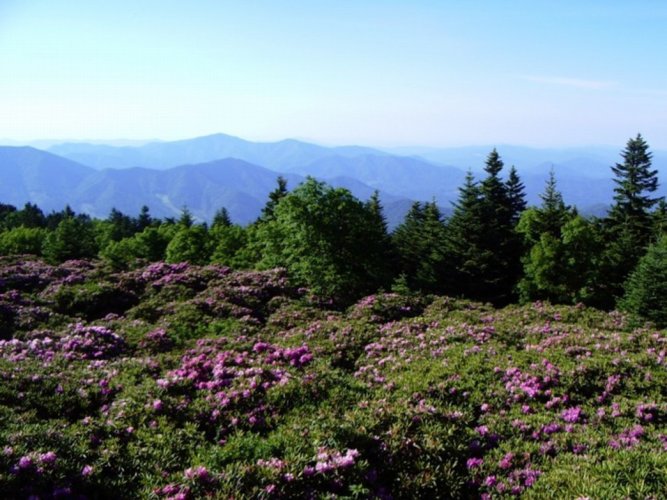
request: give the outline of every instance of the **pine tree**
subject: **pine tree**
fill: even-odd
[[[659,329],[667,327],[667,237],[663,237],[655,244],[649,247],[647,253],[641,258],[637,267],[630,276],[626,284],[625,296],[620,302],[621,308],[643,319],[653,321]]]
[[[218,210],[216,212],[213,219],[211,228],[220,227],[230,227],[232,224],[231,219],[227,210],[224,206]]]
[[[269,199],[262,211],[260,218],[260,220],[265,221],[271,220],[273,218],[275,209],[280,200],[288,194],[287,186],[287,182],[285,178],[280,175],[277,179],[277,188],[269,194]]]
[[[519,177],[515,167],[512,166],[509,173],[508,179],[506,183],[507,195],[511,220],[516,225],[522,212],[526,209],[527,204],[525,198],[525,187]]]
[[[614,225],[625,224],[634,226],[637,231],[637,236],[642,239],[637,243],[644,244],[648,242],[649,213],[652,207],[660,201],[661,197],[652,198],[649,194],[655,192],[658,186],[657,170],[651,170],[652,153],[648,152],[648,145],[639,133],[635,139],[630,139],[621,155],[624,161],[613,166],[612,170],[615,176],[614,182],[616,183],[614,199],[615,203],[610,212],[609,217]]]
[[[623,293],[623,285],[629,275],[634,269],[650,243],[653,236],[653,222],[650,210],[662,199],[658,197],[651,197],[651,193],[655,192],[658,186],[657,170],[651,168],[651,155],[644,140],[639,133],[636,138],[630,139],[621,154],[624,163],[618,163],[611,169],[615,175],[614,203],[605,222],[606,230],[605,236],[607,247],[604,253],[601,271],[604,278],[600,283],[597,292],[600,307],[612,308]]]
[[[181,214],[176,224],[184,228],[189,228],[193,226],[194,220],[192,214],[188,208],[184,206],[181,211]]]
[[[141,232],[148,227],[152,225],[154,221],[150,214],[148,206],[144,205],[141,208],[140,213],[136,221],[136,232]]]
[[[482,221],[483,215],[482,194],[480,188],[474,180],[472,173],[468,171],[463,185],[459,189],[459,196],[457,201],[454,205],[454,213],[448,221],[446,229],[445,259],[445,292],[456,297],[461,295],[472,298],[478,298],[483,286],[482,278],[486,272],[486,268],[489,258],[488,253],[483,246],[483,225]]]

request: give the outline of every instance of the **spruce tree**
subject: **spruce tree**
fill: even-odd
[[[623,293],[623,285],[629,275],[635,268],[640,258],[644,255],[653,235],[653,221],[651,210],[662,198],[650,196],[658,187],[657,171],[651,168],[652,155],[648,150],[648,145],[639,133],[636,138],[630,139],[621,154],[623,162],[611,167],[615,176],[614,203],[605,222],[606,232],[605,236],[607,247],[604,253],[601,278],[597,293],[599,307],[612,308]]]
[[[475,181],[472,173],[468,171],[463,186],[459,188],[459,196],[457,201],[454,205],[454,212],[447,224],[446,231],[445,257],[444,261],[446,274],[445,285],[446,293],[456,296],[461,295],[472,298],[478,298],[483,284],[482,278],[486,272],[486,268],[489,257],[483,246],[483,225],[482,220],[483,216],[482,195],[481,190]]]
[[[516,225],[522,212],[526,209],[527,204],[525,198],[525,187],[519,177],[515,167],[513,165],[510,170],[506,184],[508,203],[511,220]]]
[[[219,227],[229,227],[233,224],[226,208],[223,207],[216,211],[212,223],[212,228]]]
[[[646,254],[641,258],[637,267],[630,276],[626,284],[624,297],[620,302],[620,307],[640,318],[652,321],[660,328],[667,328],[667,237],[662,237],[658,242],[650,246]]]
[[[287,182],[285,178],[280,175],[277,179],[277,187],[273,191],[269,193],[269,198],[264,208],[263,209],[259,220],[266,221],[273,219],[275,209],[280,200],[288,194],[287,186]]]

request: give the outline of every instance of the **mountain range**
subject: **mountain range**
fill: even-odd
[[[234,222],[245,224],[256,218],[280,174],[288,180],[288,187],[293,188],[310,175],[337,187],[345,187],[360,199],[367,199],[375,190],[379,190],[390,228],[400,223],[413,201],[435,201],[449,214],[468,169],[481,178],[485,159],[493,146],[479,146],[460,148],[404,148],[383,150],[358,146],[328,147],[290,139],[276,142],[252,142],[221,133],[182,141],[119,144],[77,143],[45,144],[41,150],[32,147],[0,146],[0,202],[21,206],[30,200],[46,210],[60,210],[68,203],[74,210],[105,218],[113,207],[129,214],[137,214],[142,205],[149,205],[152,215],[160,217],[177,216],[185,205],[199,220],[210,220],[217,209],[227,207]],[[614,187],[610,166],[620,159],[620,148],[539,149],[514,146],[499,146],[498,150],[506,165],[515,165],[525,185],[528,202],[536,205],[550,171],[555,171],[559,188],[567,203],[578,206],[582,213],[602,214],[611,201]],[[654,166],[663,174],[667,174],[667,151],[654,151]]]

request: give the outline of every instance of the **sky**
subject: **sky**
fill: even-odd
[[[578,0],[543,1],[309,0],[199,0],[183,1],[161,0],[0,0],[0,138],[21,141],[41,139],[180,139],[221,132],[253,140],[305,139],[324,144],[360,144],[378,146],[451,146],[495,144],[542,146],[623,145],[640,131],[652,147],[667,148],[667,1]]]

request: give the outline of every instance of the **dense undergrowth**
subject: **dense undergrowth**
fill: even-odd
[[[342,312],[317,303],[306,290],[293,288],[282,271],[234,272],[224,267],[157,263],[133,271],[112,272],[96,262],[70,261],[58,266],[17,259],[5,259],[0,266],[0,449],[0,489],[3,497],[68,498],[82,496],[97,498],[271,498],[292,497],[465,498],[522,496],[526,498],[662,498],[667,490],[667,403],[667,331],[629,325],[624,316],[580,306],[556,307],[542,303],[496,309],[477,303],[443,297],[389,294],[368,296]]]

